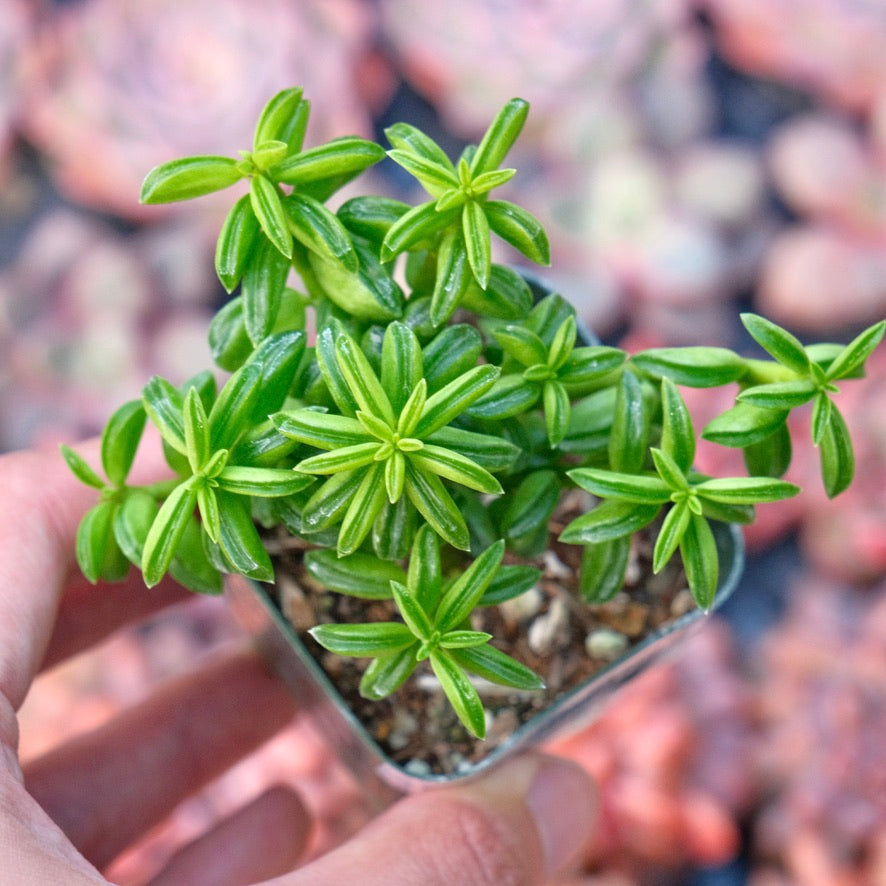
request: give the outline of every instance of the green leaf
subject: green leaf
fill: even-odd
[[[411,547],[406,585],[415,596],[418,602],[427,613],[432,614],[436,611],[442,586],[442,573],[439,543],[436,535],[428,524],[423,524],[416,533]]]
[[[619,383],[608,450],[610,467],[614,470],[629,473],[634,473],[642,469],[646,461],[651,420],[640,380],[631,372],[624,372]]]
[[[417,470],[407,461],[405,491],[410,500],[438,535],[453,546],[461,550],[469,550],[469,537],[466,524],[463,517],[439,478],[433,474]]]
[[[252,519],[249,501],[245,498],[218,489],[217,493],[220,522],[219,545],[224,557],[234,571],[258,581],[272,582],[274,578],[273,565]]]
[[[424,610],[417,597],[409,588],[397,581],[391,581],[391,587],[393,596],[399,612],[412,635],[423,641],[429,641],[436,630],[428,613]]]
[[[513,492],[509,493],[500,521],[501,529],[509,538],[519,538],[533,532],[540,526],[546,526],[560,498],[560,486],[556,472],[549,470],[538,470],[527,474]]]
[[[539,364],[546,364],[548,359],[548,350],[538,335],[524,326],[511,324],[493,330],[493,335],[502,347],[505,353],[524,367],[529,367]]]
[[[263,497],[279,497],[293,494],[307,487],[312,481],[311,477],[296,472],[291,469],[227,465],[216,478],[221,489],[240,495]]]
[[[260,393],[261,375],[261,366],[255,363],[247,363],[230,377],[221,390],[210,412],[208,419],[210,434],[210,449],[214,451],[231,448],[238,438],[250,429],[253,407]]]
[[[825,392],[821,391],[816,394],[812,409],[811,424],[812,439],[815,446],[819,445],[827,427],[830,422],[831,414],[834,407],[833,402]]]
[[[215,267],[218,278],[228,293],[232,292],[242,277],[259,229],[259,224],[251,205],[250,195],[244,195],[233,206],[226,217],[217,241],[215,256]]]
[[[636,475],[593,468],[578,468],[568,472],[568,476],[579,486],[589,492],[603,498],[614,498],[629,502],[645,504],[661,504],[668,500],[672,490],[663,480],[656,476],[648,475]]]
[[[394,414],[399,415],[422,378],[422,356],[420,344],[414,332],[405,324],[394,320],[385,331],[382,346],[380,382],[391,404]]]
[[[454,653],[437,651],[431,654],[430,659],[432,668],[440,683],[446,696],[462,723],[471,733],[479,738],[485,738],[485,715],[478,693],[461,667],[453,657]],[[460,650],[461,655],[469,650]]]
[[[68,467],[77,478],[79,480],[86,485],[99,490],[104,489],[105,483],[82,456],[70,447],[65,444],[60,444],[60,451]]]
[[[317,361],[327,388],[339,411],[347,416],[353,416],[357,409],[357,404],[339,367],[335,343],[340,331],[334,326],[327,326],[318,333],[316,344],[316,353]]]
[[[175,160],[156,166],[148,173],[141,187],[140,201],[145,204],[156,204],[186,200],[226,188],[243,178],[243,173],[239,170],[237,161],[231,158],[219,156],[193,156]]]
[[[437,258],[435,281],[430,310],[431,320],[435,326],[440,326],[446,322],[460,303],[471,282],[471,276],[466,247],[462,231],[457,227],[444,233]]]
[[[449,651],[450,657],[465,670],[491,682],[525,691],[532,691],[544,689],[545,683],[526,666],[492,646],[487,644],[479,646]]]
[[[307,533],[320,531],[329,527],[342,518],[357,492],[364,476],[360,471],[334,474],[314,492],[305,504],[302,513],[302,531]]]
[[[273,177],[278,181],[293,185],[298,185],[323,179],[355,175],[384,158],[385,150],[373,142],[354,136],[343,136],[327,143],[301,152],[281,162],[274,168]]]
[[[385,473],[384,464],[378,463],[366,469],[359,487],[345,514],[339,533],[337,548],[339,555],[351,554],[359,547],[371,529],[372,525],[385,503]]]
[[[304,459],[296,465],[296,470],[306,474],[331,474],[354,471],[378,461],[376,456],[382,444],[376,440],[370,440],[355,445],[339,448]]]
[[[311,409],[301,409],[293,411],[278,413],[272,416],[272,421],[281,434],[308,445],[327,450],[353,446],[366,442],[366,431],[358,420],[350,417],[324,413]]]
[[[851,438],[845,421],[837,408],[833,407],[830,412],[829,420],[824,429],[819,446],[821,470],[826,493],[829,498],[833,498],[844,490],[851,484],[854,473],[854,456]]]
[[[555,380],[545,382],[542,388],[542,399],[544,403],[545,415],[545,424],[548,434],[548,440],[553,448],[557,449],[569,429],[569,423],[571,416],[569,397],[564,386]]]
[[[531,261],[544,266],[550,265],[550,246],[543,225],[528,211],[508,201],[490,200],[483,204],[483,209],[491,230]]]
[[[462,228],[469,265],[476,281],[481,289],[485,289],[488,284],[491,266],[490,227],[482,205],[477,201],[469,200],[462,209]]]
[[[505,548],[504,540],[499,540],[476,558],[466,570],[449,586],[440,602],[434,618],[434,627],[442,633],[454,630],[462,625],[479,602],[501,563]]]
[[[462,296],[462,306],[482,316],[507,320],[516,320],[527,316],[532,306],[532,294],[524,278],[514,270],[500,264],[492,263],[490,277],[486,290],[482,290],[473,282]]]
[[[433,197],[438,198],[451,189],[459,187],[459,182],[451,167],[451,163],[444,165],[436,161],[425,158],[407,150],[394,149],[387,152],[389,157],[417,179],[425,190]]]
[[[243,301],[243,313],[246,330],[252,343],[258,346],[265,337],[271,333],[277,319],[290,268],[290,261],[266,237],[259,235],[244,272],[241,285],[241,294]]]
[[[412,435],[424,409],[427,398],[427,386],[425,381],[422,377],[418,382],[401,410],[397,423],[396,432],[402,438]]]
[[[148,416],[159,431],[164,441],[174,450],[184,456],[187,452],[182,414],[183,406],[183,395],[168,381],[155,375],[142,390],[143,402]]]
[[[473,368],[464,373],[427,398],[423,412],[414,432],[415,436],[422,439],[448,424],[471,406],[491,388],[499,374],[498,368],[490,365],[481,365]]]
[[[503,491],[499,481],[486,470],[468,458],[455,451],[431,444],[426,444],[422,449],[409,454],[410,461],[421,470],[430,472],[451,481],[486,494],[499,494]]]
[[[848,344],[828,368],[826,374],[827,381],[833,381],[853,376],[864,364],[867,359],[883,338],[886,331],[886,319],[867,328]]]
[[[565,299],[557,293],[550,293],[535,304],[529,314],[526,325],[539,336],[548,347],[551,343],[557,331],[568,317],[575,316],[575,308]]]
[[[256,175],[251,178],[250,193],[250,203],[256,218],[265,234],[279,252],[291,260],[293,253],[292,235],[289,230],[282,201],[283,197],[278,187],[262,175]]]
[[[426,437],[424,442],[455,451],[488,471],[499,471],[508,469],[513,465],[520,453],[520,449],[508,440],[496,435],[474,432],[455,427],[447,426]]]
[[[560,380],[570,391],[583,392],[609,373],[621,367],[627,358],[627,354],[619,349],[605,346],[588,346],[574,349],[562,367],[558,375]]]
[[[718,583],[719,563],[715,539],[706,517],[692,513],[680,543],[680,551],[690,590],[695,600],[703,610],[708,611],[713,603]]]
[[[195,388],[189,388],[184,399],[183,414],[184,432],[187,455],[192,472],[196,473],[200,471],[210,456],[210,436],[207,416],[198,392]]]
[[[538,401],[541,394],[541,385],[526,381],[520,373],[504,375],[497,380],[486,395],[478,399],[466,413],[470,416],[483,419],[506,419],[523,413],[534,405]]]
[[[653,570],[656,574],[662,570],[677,549],[681,542],[692,515],[687,501],[684,499],[669,509],[665,517],[655,543],[653,554]]]
[[[309,103],[303,100],[303,90],[300,86],[282,90],[273,96],[263,108],[255,129],[253,143],[256,147],[269,140],[278,140],[286,143],[290,152],[296,152],[300,149],[306,128],[309,111]]]
[[[799,487],[791,483],[767,477],[734,477],[732,478],[715,478],[695,484],[694,488],[698,495],[715,502],[741,505],[777,501],[796,496],[800,491]]]
[[[252,420],[256,423],[264,422],[283,405],[292,387],[294,378],[300,367],[305,350],[305,334],[303,330],[289,330],[268,336],[255,351],[250,360],[261,366],[261,381],[258,395],[253,405]]]
[[[445,327],[424,347],[422,352],[424,372],[429,391],[436,391],[476,365],[482,350],[482,340],[478,331],[472,326],[465,324],[454,324]]]
[[[218,502],[214,488],[208,485],[197,486],[197,505],[203,530],[214,544],[218,544],[220,537],[220,519]]]
[[[762,440],[744,447],[744,461],[749,475],[765,476],[779,478],[784,475],[790,465],[792,457],[792,444],[790,432],[785,422],[774,433]]]
[[[410,124],[401,122],[385,128],[385,134],[388,140],[396,150],[409,152],[429,162],[449,169],[454,175],[455,169],[445,152],[429,137],[420,130]]]
[[[759,385],[744,390],[738,395],[737,400],[760,408],[768,409],[787,410],[803,405],[813,398],[816,392],[816,384],[808,379]]]
[[[321,624],[310,629],[309,633],[322,647],[335,654],[352,657],[372,657],[395,653],[407,649],[415,644],[415,638],[404,624],[392,622],[377,622],[368,624]]]
[[[417,664],[416,656],[417,644],[397,652],[377,657],[372,661],[364,672],[359,687],[360,696],[370,700],[379,700],[388,696],[398,689],[413,672]]]
[[[197,495],[196,489],[192,483],[185,482],[178,485],[169,495],[160,508],[148,534],[143,550],[141,568],[146,584],[151,587],[157,584],[168,570],[188,521],[193,514],[196,505]]]
[[[593,545],[629,536],[652,522],[660,511],[661,504],[647,504],[618,501],[601,502],[590,511],[577,517],[566,526],[560,534],[560,540],[567,543]]]
[[[745,363],[739,355],[730,350],[724,348],[697,346],[649,349],[634,355],[631,360],[634,366],[656,377],[669,377],[675,384],[698,388],[718,387],[740,379],[746,372]]]
[[[691,417],[682,395],[670,379],[663,377],[661,387],[662,409],[662,422],[661,449],[672,458],[680,471],[685,474],[692,466],[695,456],[696,441]]]
[[[631,544],[630,534],[587,545],[583,547],[579,581],[579,589],[582,596],[588,603],[603,603],[613,598],[623,587],[627,568]]]
[[[114,515],[113,530],[115,540],[123,553],[131,563],[141,566],[144,546],[152,524],[159,510],[159,506],[154,496],[144,491],[132,490],[125,497]]]
[[[808,375],[810,368],[810,361],[803,346],[798,339],[787,331],[761,316],[750,313],[742,313],[740,317],[743,324],[752,337],[777,361],[802,376]]]
[[[386,560],[400,560],[406,557],[416,531],[417,512],[406,496],[401,496],[400,500],[393,504],[386,502],[372,526],[372,545],[377,557]]]
[[[383,419],[391,427],[395,426],[395,416],[389,399],[366,357],[355,341],[346,334],[340,334],[336,340],[335,345],[336,359],[342,375],[359,409]]]
[[[503,160],[521,132],[529,111],[529,103],[519,98],[512,98],[502,108],[495,117],[484,135],[471,160],[470,170],[473,177],[497,168]]]
[[[406,573],[396,564],[362,552],[356,552],[341,558],[332,549],[317,549],[306,552],[304,556],[304,564],[311,576],[323,587],[336,592],[364,599],[389,599],[392,595],[390,581],[406,582]]]
[[[505,565],[499,567],[477,604],[478,607],[498,605],[521,595],[537,584],[542,574],[540,570],[530,566],[514,565]]]
[[[352,198],[341,205],[336,213],[347,230],[355,235],[380,244],[390,227],[411,208],[408,205],[392,198],[373,195]]]
[[[469,630],[454,630],[446,633],[441,637],[439,644],[441,648],[449,650],[474,648],[482,645],[492,639],[492,635],[488,633]]]
[[[118,549],[113,534],[112,527],[117,505],[111,501],[102,501],[87,511],[79,524],[76,536],[75,551],[78,564],[85,577],[94,584],[105,576],[106,566],[114,561]]]
[[[320,202],[310,197],[297,193],[292,193],[283,202],[290,232],[299,242],[310,251],[341,264],[347,270],[352,273],[357,272],[359,265],[357,256],[347,231],[337,217]]]
[[[139,399],[122,404],[111,416],[102,434],[101,447],[101,459],[103,468],[108,478],[113,484],[121,486],[125,483],[135,457],[146,422],[146,412],[143,404]]]
[[[706,425],[702,432],[702,438],[711,442],[731,447],[742,448],[761,442],[784,426],[788,414],[786,410],[763,409],[744,403],[740,403],[718,416]]]
[[[236,297],[220,308],[213,316],[209,324],[208,339],[212,357],[219,367],[231,373],[242,366],[252,353],[254,348],[247,332],[244,317],[243,297]]]
[[[454,222],[460,210],[456,209],[438,212],[433,201],[412,208],[402,216],[389,228],[381,247],[381,261],[390,261],[402,252],[414,248]]]
[[[688,483],[685,474],[670,455],[662,450],[657,448],[651,448],[651,453],[656,471],[659,475],[672,490],[677,491],[686,491],[688,488]]]

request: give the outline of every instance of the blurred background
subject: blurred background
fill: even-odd
[[[226,204],[210,198],[181,206],[143,207],[137,201],[141,178],[158,162],[193,153],[230,153],[249,144],[258,110],[280,88],[301,84],[313,105],[308,143],[350,133],[381,137],[385,126],[402,118],[431,131],[453,152],[478,136],[500,105],[514,94],[531,100],[530,120],[511,161],[519,170],[510,195],[543,219],[552,238],[553,267],[547,275],[605,340],[626,347],[702,343],[748,348],[736,319],[739,310],[758,310],[805,339],[844,341],[886,314],[886,6],[882,0],[637,0],[447,0],[210,0],[2,0],[0,20],[0,451],[80,439],[99,430],[109,413],[156,372],[180,382],[209,363],[205,324],[224,296],[211,269],[214,243]],[[857,482],[840,500],[825,500],[804,415],[798,418],[792,479],[808,490],[799,501],[763,507],[748,540],[751,556],[736,602],[693,642],[679,662],[650,673],[588,733],[560,748],[585,762],[603,786],[606,828],[588,858],[589,883],[611,886],[670,884],[784,886],[877,886],[886,880],[886,356],[881,347],[865,380],[847,383],[842,402],[857,446]],[[23,754],[31,758],[70,734],[94,727],[238,633],[220,601],[195,598],[43,676],[22,712]],[[340,812],[353,789],[305,726],[298,724],[182,808],[110,872],[122,883],[143,883],[173,847],[274,780],[290,779],[301,787],[320,818],[313,851],[332,845],[360,821]],[[383,163],[359,184],[408,199],[408,184]],[[727,404],[690,391],[697,424]],[[732,456],[704,449],[702,468]]]

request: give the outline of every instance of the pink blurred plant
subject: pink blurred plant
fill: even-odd
[[[719,48],[731,63],[758,76],[776,79],[813,93],[826,101],[855,112],[868,110],[881,93],[886,75],[886,20],[881,2],[848,3],[843,0],[781,0],[777,4],[767,0],[698,0],[698,5],[710,15]]]
[[[886,727],[886,584],[868,593],[849,590],[806,575],[792,597],[792,605],[783,623],[768,635],[756,660],[761,727],[759,746],[760,778],[767,791],[753,829],[755,854],[761,869],[751,882],[758,886],[777,883],[801,886],[872,886],[883,882],[886,871],[886,773],[882,742]]]
[[[358,0],[310,0],[295,5],[285,0],[201,0],[185,3],[174,0],[89,0],[61,8],[44,22],[37,51],[30,56],[22,125],[26,134],[50,160],[58,186],[71,198],[126,218],[157,219],[158,209],[141,207],[137,198],[146,169],[176,156],[211,152],[218,144],[250,145],[254,121],[267,96],[294,82],[303,83],[320,109],[312,117],[312,138],[320,140],[351,132],[366,132],[370,124],[366,101],[390,85],[377,66],[362,68],[374,30],[370,7]]]
[[[737,821],[756,793],[753,778],[751,697],[737,667],[729,628],[722,622],[711,622],[690,640],[677,662],[650,670],[621,693],[618,704],[607,711],[598,722],[576,737],[555,745],[552,750],[578,760],[601,784],[602,827],[589,852],[588,865],[593,870],[619,871],[638,877],[645,871],[676,871],[688,864],[714,865],[726,862],[737,853],[740,843]]]

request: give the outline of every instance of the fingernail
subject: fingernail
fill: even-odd
[[[588,844],[596,818],[597,803],[592,783],[586,773],[574,764],[557,758],[542,758],[532,780],[527,797],[527,804],[534,818],[545,853],[545,872],[549,875],[561,869],[570,861]]]

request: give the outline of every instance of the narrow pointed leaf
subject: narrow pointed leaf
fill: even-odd
[[[213,543],[218,544],[221,532],[218,502],[213,488],[205,485],[197,487],[197,505],[202,527]]]
[[[617,394],[608,452],[610,465],[613,470],[631,473],[641,470],[646,462],[651,422],[651,418],[643,393],[642,384],[634,373],[629,371],[622,374]]]
[[[431,444],[426,444],[423,448],[409,455],[410,461],[423,471],[428,471],[446,479],[482,493],[491,494],[500,494],[503,490],[498,480],[485,469],[468,458],[455,451]]]
[[[739,355],[728,349],[714,347],[691,346],[687,347],[649,349],[633,356],[630,361],[638,368],[656,377],[668,377],[676,384],[700,388],[717,387],[740,379],[746,372],[745,363]]]
[[[449,655],[465,670],[491,682],[525,691],[534,691],[546,688],[543,680],[525,665],[490,645],[479,646],[449,651]]]
[[[787,410],[764,409],[744,403],[740,403],[718,416],[706,425],[701,434],[703,439],[726,446],[741,448],[761,442],[784,426],[788,414]]]
[[[319,487],[306,502],[302,512],[302,531],[307,533],[320,531],[325,529],[342,519],[362,483],[363,476],[360,471],[335,473]]]
[[[786,330],[778,326],[765,318],[751,313],[745,313],[741,315],[742,323],[758,344],[780,363],[803,376],[808,374],[810,363],[809,358],[799,340]]]
[[[442,570],[438,538],[429,525],[424,524],[416,533],[410,553],[407,579],[405,583],[426,612],[432,614],[436,611],[439,601],[442,584]]]
[[[628,474],[593,468],[579,468],[568,472],[568,476],[580,487],[603,498],[612,498],[643,504],[662,504],[670,498],[671,488],[657,476]]]
[[[471,160],[470,172],[474,176],[497,169],[520,134],[529,112],[529,103],[519,98],[512,98],[502,108],[495,117],[484,135]]]
[[[344,557],[339,557],[335,551],[330,549],[317,549],[306,552],[304,559],[305,566],[313,578],[320,584],[332,591],[364,599],[388,599],[392,597],[391,581],[406,582],[406,573],[396,564],[362,552],[356,552]]]
[[[307,121],[309,104],[302,99],[303,91],[301,86],[282,90],[274,95],[263,108],[255,129],[253,143],[255,147],[269,140],[279,140],[287,144],[290,151],[299,151]]]
[[[483,707],[477,691],[463,670],[453,657],[451,652],[434,652],[430,658],[432,668],[440,683],[446,696],[462,723],[471,733],[479,738],[485,737],[485,717]],[[463,655],[468,650],[460,650]]]
[[[218,238],[215,256],[215,269],[220,281],[228,293],[232,293],[242,277],[259,229],[259,225],[252,207],[249,195],[244,195],[233,206],[226,218]]]
[[[273,171],[273,177],[278,181],[293,185],[341,176],[349,176],[360,172],[384,158],[385,152],[383,148],[368,140],[354,136],[344,136],[319,146],[305,150],[277,164]]]
[[[444,151],[431,138],[411,124],[401,122],[385,128],[385,134],[388,140],[395,149],[408,152],[429,162],[442,166],[455,174],[454,166]]]
[[[674,505],[667,513],[655,543],[653,555],[653,572],[658,573],[665,566],[679,546],[681,542],[692,515],[685,500]]]
[[[371,440],[354,445],[339,448],[304,459],[296,465],[296,471],[308,474],[331,474],[357,470],[376,461],[375,457],[381,444],[376,440]]]
[[[694,487],[698,495],[715,502],[741,505],[782,500],[797,495],[800,491],[799,487],[791,483],[767,477],[734,477],[732,478],[715,478],[698,483]]]
[[[674,383],[669,378],[663,378],[661,386],[662,408],[662,422],[661,449],[671,457],[681,472],[687,473],[694,463],[696,442],[692,421],[688,409],[682,396]]]
[[[427,159],[407,150],[394,149],[387,152],[389,157],[418,180],[426,191],[435,198],[439,197],[447,191],[454,188],[458,188],[459,183],[455,174],[448,168],[433,160]]]
[[[60,451],[67,465],[74,475],[84,484],[93,488],[100,490],[105,487],[105,482],[86,461],[82,456],[70,447],[65,444],[61,444]]]
[[[381,253],[381,261],[389,261],[402,252],[414,248],[455,221],[460,210],[456,209],[438,211],[432,201],[415,206],[398,219],[389,229],[382,244]]]
[[[490,633],[467,630],[455,630],[445,633],[440,640],[440,647],[447,650],[475,648],[488,642],[492,637]]]
[[[420,604],[416,595],[400,582],[392,581],[391,586],[394,600],[403,619],[413,636],[422,640],[429,640],[436,629],[429,615]]]
[[[565,388],[558,380],[550,380],[544,383],[542,393],[546,428],[549,443],[553,448],[557,448],[564,438],[569,427],[571,416],[570,398]]]
[[[341,205],[336,213],[348,231],[366,239],[380,244],[390,227],[411,208],[407,204],[392,198],[373,195],[352,198]]]
[[[507,503],[500,520],[501,529],[511,538],[519,538],[547,524],[560,498],[560,486],[556,472],[549,470],[537,470],[526,475],[515,490],[507,496]]]
[[[416,385],[403,407],[397,422],[396,432],[402,437],[407,437],[412,435],[424,409],[427,398],[427,386],[425,381],[422,377]]]
[[[407,462],[406,469],[406,494],[420,513],[440,537],[460,550],[469,550],[469,537],[464,518],[440,479],[436,475],[417,470]]]
[[[252,343],[257,346],[272,330],[277,319],[291,265],[289,259],[266,237],[259,234],[244,271],[241,286],[241,294],[243,301],[243,316],[246,330]]]
[[[321,624],[310,629],[309,633],[324,648],[336,654],[353,657],[372,657],[396,653],[415,644],[415,638],[405,625],[397,622],[376,622],[368,624]]]
[[[604,501],[596,506],[590,511],[576,518],[565,527],[559,537],[561,541],[574,544],[584,544],[591,545],[629,536],[652,522],[660,511],[661,504],[642,504],[618,501]]]
[[[499,567],[477,604],[480,607],[498,605],[508,600],[518,597],[536,585],[541,577],[541,571],[531,566],[511,565],[505,565]]]
[[[551,262],[549,241],[541,222],[525,209],[508,201],[490,200],[484,204],[484,212],[489,224],[489,228],[510,245],[531,261],[543,266],[548,266]]]
[[[335,342],[339,333],[335,328],[327,326],[318,333],[316,347],[316,357],[326,386],[339,411],[346,416],[353,416],[358,408],[357,403],[338,364]]]
[[[187,451],[182,414],[183,396],[170,382],[156,375],[148,383],[143,390],[142,396],[147,415],[158,429],[165,443],[178,453],[185,455]]]
[[[181,201],[204,195],[228,187],[241,179],[243,175],[234,159],[220,156],[192,156],[171,161],[160,165],[151,170],[146,177],[141,187],[140,202],[147,204],[154,204]]]
[[[240,495],[263,497],[279,497],[293,494],[307,487],[312,481],[310,477],[292,470],[264,467],[227,465],[216,478],[221,489]]]
[[[196,505],[197,493],[191,484],[186,482],[179,485],[173,490],[161,506],[154,520],[144,546],[141,567],[146,584],[150,587],[156,585],[167,571],[183,533],[187,522],[193,513]]]
[[[824,391],[817,393],[813,404],[811,420],[811,429],[813,444],[818,446],[830,422],[833,409],[835,408],[831,399]]]
[[[852,482],[855,461],[851,439],[845,421],[837,408],[833,407],[819,444],[821,469],[825,490],[829,498],[833,498],[847,488]]]
[[[603,603],[613,598],[623,587],[627,568],[631,544],[630,535],[624,535],[591,544],[586,544],[583,549],[579,581],[579,589],[582,596],[588,603]]]
[[[472,326],[465,324],[456,324],[444,327],[422,350],[423,372],[430,392],[436,391],[476,365],[482,350],[482,340],[479,332]]]
[[[792,457],[792,442],[790,432],[785,422],[774,432],[763,440],[745,447],[743,453],[745,465],[750,475],[778,478],[782,477],[790,465]]]
[[[347,447],[367,442],[366,431],[357,419],[346,416],[325,413],[310,409],[301,409],[278,413],[272,416],[272,421],[281,434],[305,444],[327,450]]]
[[[815,382],[803,380],[758,385],[747,389],[738,395],[737,400],[763,409],[791,409],[807,403],[815,395],[816,387]]]
[[[523,325],[510,324],[501,328],[493,330],[493,335],[501,346],[506,354],[518,362],[521,366],[528,367],[539,364],[546,364],[548,359],[548,350],[538,335]]]
[[[184,400],[183,417],[186,449],[191,469],[195,474],[201,469],[209,457],[210,453],[210,438],[208,418],[196,388],[189,388]]]
[[[481,289],[485,289],[489,280],[491,265],[490,227],[483,208],[477,201],[471,200],[462,207],[462,228],[469,265],[476,281]]]
[[[508,440],[496,435],[478,433],[454,427],[444,427],[425,438],[426,443],[453,450],[491,472],[505,470],[512,466],[520,453],[520,449]]]
[[[383,339],[380,374],[380,383],[390,402],[394,413],[398,415],[422,378],[422,357],[420,344],[414,332],[404,323],[394,321],[387,328]]]
[[[858,370],[862,368],[866,360],[882,340],[886,331],[886,319],[867,328],[847,345],[828,368],[826,374],[827,381],[837,380],[853,376]]]
[[[103,577],[106,563],[113,558],[113,549],[117,548],[113,532],[113,523],[117,505],[110,501],[103,501],[88,510],[79,524],[76,536],[75,551],[78,564],[85,577],[94,585]]]
[[[252,518],[248,500],[240,496],[219,490],[217,494],[218,498],[220,524],[219,545],[224,556],[234,571],[259,581],[273,582],[274,574],[272,563]]]
[[[422,415],[415,429],[415,436],[423,438],[445,426],[471,406],[491,388],[498,376],[499,370],[495,366],[481,365],[467,371],[427,398]]]
[[[431,319],[435,326],[441,326],[452,314],[461,301],[471,282],[471,274],[463,232],[457,227],[445,233],[438,253],[435,282],[431,303]]]
[[[359,408],[365,412],[376,415],[381,418],[391,426],[395,425],[395,416],[389,399],[366,357],[355,341],[349,335],[343,334],[337,337],[335,345],[336,358],[343,378]]]
[[[347,231],[337,217],[320,202],[312,198],[295,192],[286,197],[283,203],[289,229],[294,237],[309,250],[339,263],[352,273],[358,271],[358,259],[352,243]]]
[[[260,364],[248,363],[229,378],[212,407],[208,418],[210,433],[210,447],[213,451],[230,448],[249,424],[254,404],[260,393],[259,389],[262,374]]]
[[[466,620],[478,603],[500,565],[505,549],[504,540],[499,540],[475,559],[471,564],[453,583],[444,594],[434,618],[434,627],[442,633],[456,629]]]
[[[717,588],[719,573],[719,561],[716,544],[711,528],[706,518],[692,513],[680,543],[680,551],[690,590],[695,600],[703,610],[708,611],[713,603]]]
[[[292,236],[289,229],[282,201],[282,195],[277,186],[262,175],[254,175],[251,181],[250,192],[250,203],[256,218],[265,234],[279,252],[288,258],[292,258],[293,252]]]
[[[385,469],[383,464],[379,463],[367,468],[359,487],[345,514],[339,533],[337,549],[340,556],[355,552],[371,529],[372,525],[385,503],[385,485],[384,481]]]
[[[575,348],[561,368],[558,374],[559,380],[571,391],[579,393],[585,392],[606,375],[622,366],[627,358],[627,354],[619,349],[601,345]]]
[[[364,672],[359,687],[359,691],[361,696],[370,700],[379,700],[388,696],[398,689],[408,678],[413,672],[417,664],[416,656],[417,644],[413,643],[412,646],[395,653],[389,653],[375,658]]]
[[[403,494],[405,479],[405,458],[402,452],[396,451],[385,462],[385,487],[389,503],[393,504],[400,500]]]
[[[684,472],[680,468],[677,464],[674,458],[662,450],[657,448],[652,448],[651,452],[656,470],[659,475],[672,490],[686,490],[688,487],[688,482]]]

